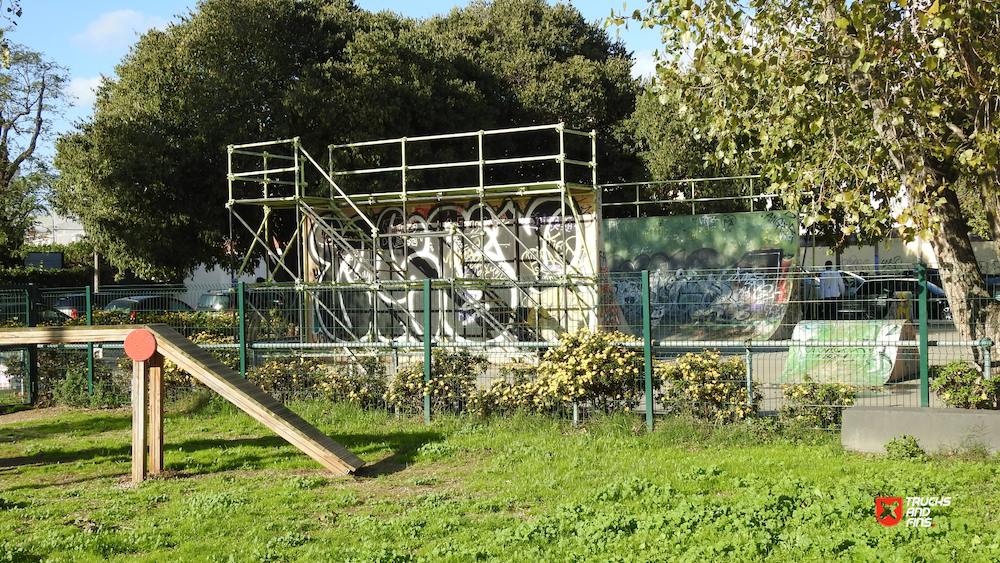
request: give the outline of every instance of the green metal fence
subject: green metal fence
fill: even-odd
[[[537,377],[547,351],[556,348],[561,337],[582,329],[620,332],[620,347],[638,354],[642,365],[622,403],[644,414],[650,427],[656,415],[678,412],[717,422],[755,414],[776,414],[822,426],[836,424],[840,410],[851,404],[894,406],[946,406],[929,385],[934,374],[950,362],[985,357],[986,377],[991,378],[991,341],[961,341],[935,273],[918,266],[864,266],[841,272],[845,293],[834,300],[820,296],[820,272],[750,264],[727,270],[664,269],[608,272],[598,280],[564,279],[533,285],[495,280],[404,280],[374,284],[243,284],[233,287],[178,285],[87,288],[7,288],[0,291],[7,326],[29,326],[36,323],[91,324],[168,323],[279,398],[328,397],[430,418],[438,410],[482,409],[485,391],[512,389]],[[95,404],[128,404],[128,367],[120,346],[87,344],[0,350],[0,406],[49,399]],[[600,409],[596,399],[546,402],[547,409],[579,418]],[[198,387],[182,373],[168,369],[168,388],[180,395]],[[400,382],[437,388],[433,394],[401,394]],[[601,303],[588,309],[580,303]]]

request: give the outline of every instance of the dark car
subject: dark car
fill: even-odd
[[[53,304],[53,308],[72,318],[86,315],[86,293],[65,295]],[[106,293],[92,293],[91,300],[92,307],[99,309],[103,309],[109,302],[115,299],[118,295]]]
[[[144,296],[134,296],[121,298],[111,301],[104,307],[103,311],[107,312],[114,311],[125,311],[133,314],[139,312],[189,312],[193,310],[188,304],[178,299],[169,296],[149,295]]]
[[[0,304],[0,323],[11,324],[21,326],[27,325],[28,313],[24,302],[10,302]],[[55,325],[62,324],[71,317],[69,317],[61,312],[48,306],[43,303],[35,303],[35,309],[37,314],[36,323],[39,325]]]
[[[898,296],[904,292],[908,294],[911,318],[915,319],[919,318],[918,300],[920,284],[916,278],[888,278],[884,279],[870,279],[860,284],[853,296],[841,302],[838,308],[838,319],[884,319],[894,315],[895,309],[901,305],[901,300]],[[952,318],[946,294],[938,285],[928,282],[928,318],[932,320],[948,320]]]

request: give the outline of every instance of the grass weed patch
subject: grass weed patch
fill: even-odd
[[[504,420],[445,416],[431,423],[330,403],[292,403],[290,407],[370,463],[353,477],[334,477],[242,413],[207,400],[175,406],[168,414],[165,432],[168,477],[130,486],[129,412],[62,410],[48,418],[3,425],[0,446],[0,561],[365,561],[456,562],[479,561],[863,561],[994,561],[1000,558],[1000,466],[994,456],[933,456],[928,459],[893,459],[842,452],[837,433],[788,428],[756,419],[729,426],[696,425],[681,419],[662,420],[648,433],[643,420],[622,413],[591,418],[579,427],[549,416],[522,414]],[[874,498],[885,496],[952,496],[952,505],[934,510],[934,528],[884,527],[874,519]]]

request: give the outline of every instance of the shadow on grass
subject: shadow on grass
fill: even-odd
[[[401,471],[414,462],[416,454],[421,447],[427,444],[444,440],[444,435],[439,432],[428,430],[415,432],[404,432],[381,434],[356,434],[339,436],[331,435],[332,438],[357,455],[361,456],[368,449],[389,450],[389,455],[368,464],[353,473],[357,477],[376,477],[396,473]]]
[[[9,426],[0,427],[0,436],[4,436],[6,441],[36,440],[68,436],[83,437],[108,432],[126,431],[131,429],[131,414],[126,412],[122,414],[111,414],[82,418],[78,420],[62,420],[54,422],[30,421],[22,423],[24,426],[14,428]]]
[[[251,438],[196,438],[172,442],[168,432],[165,436],[164,453],[165,461],[164,470],[170,473],[182,473],[188,476],[243,470],[257,471],[280,465],[290,455],[301,453],[282,438],[274,435]],[[358,477],[374,477],[400,472],[412,463],[419,448],[425,444],[442,440],[443,436],[438,432],[425,431],[378,434],[359,434],[331,435],[333,439],[355,453],[390,451],[390,455],[366,465],[354,474]],[[66,470],[90,474],[77,480],[86,481],[105,477],[104,472],[92,473],[104,464],[131,463],[131,445],[126,443],[119,446],[89,448],[78,450],[62,449],[46,449],[30,455],[0,458],[0,476],[10,470],[58,464],[72,465],[91,462],[92,467]],[[106,431],[105,423],[88,425]],[[122,427],[130,427],[130,419],[126,419]],[[38,483],[24,486],[38,489]],[[48,435],[47,431],[40,431],[41,435]]]
[[[243,436],[228,438],[226,428],[215,426],[214,433],[203,425],[214,416],[229,416],[240,411],[210,394],[198,394],[173,406],[167,417],[164,439],[165,472],[201,475],[228,471],[265,469],[269,467],[282,467],[284,459],[299,452],[281,437],[271,434],[263,427],[250,432],[244,428],[228,430]],[[10,470],[56,464],[88,465],[77,469],[80,478],[86,480],[85,474],[98,478],[107,472],[105,468],[121,471],[119,464],[131,462],[130,430],[132,425],[131,412],[127,411],[96,413],[30,422],[18,427],[0,427],[0,442],[21,443],[23,455],[15,457],[0,457],[0,475]],[[386,432],[340,433],[327,420],[326,430],[331,438],[369,463],[354,474],[358,477],[375,477],[399,472],[412,464],[421,446],[443,440],[444,434],[426,428],[401,430],[385,428]],[[108,432],[121,432],[121,442],[113,437],[100,437],[107,445],[95,445],[85,441]],[[355,420],[349,426],[373,427],[381,421]],[[58,439],[58,447],[29,442]],[[77,450],[72,447],[74,439],[86,446]],[[193,428],[187,424],[192,418],[199,419]]]
[[[102,447],[77,450],[53,449],[46,449],[30,455],[0,458],[0,476],[9,468],[21,468],[34,467],[64,463],[74,463],[84,461],[100,459],[102,463],[116,463],[130,460],[131,446],[127,445],[119,447]]]

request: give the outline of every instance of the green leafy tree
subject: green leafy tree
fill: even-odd
[[[226,146],[231,143],[290,137],[308,129],[296,104],[313,65],[333,57],[346,46],[345,29],[353,6],[345,2],[328,5],[323,16],[319,2],[276,0],[208,0],[198,4],[198,9],[164,31],[149,31],[116,68],[117,78],[105,78],[98,90],[93,117],[57,142],[56,165],[62,172],[56,195],[59,207],[79,217],[96,249],[113,267],[149,278],[176,281],[199,264],[215,265],[224,262],[228,227],[226,207]]]
[[[621,47],[569,6],[550,6],[539,0],[502,0],[489,5],[479,3],[427,21],[407,19],[388,12],[372,14],[345,0],[203,0],[192,13],[166,30],[147,32],[99,89],[94,116],[57,143],[56,167],[62,171],[57,191],[59,205],[81,219],[96,249],[114,266],[149,278],[176,279],[200,264],[226,264],[227,249],[247,247],[244,241],[228,239],[226,145],[299,136],[309,152],[319,157],[327,143],[466,131],[563,120],[570,126],[609,132],[632,111],[637,84],[629,77],[630,59]]]
[[[65,77],[60,66],[43,59],[42,55],[11,44],[9,53],[9,67],[0,71],[0,263],[9,266],[19,262],[26,235],[33,225],[33,217],[41,208],[41,193],[46,187],[49,176],[41,169],[35,169],[27,175],[23,171],[33,163],[32,159],[39,140],[48,132],[49,116],[60,112]]]
[[[21,264],[24,254],[26,238],[35,225],[35,218],[43,209],[39,194],[44,188],[39,184],[48,180],[44,172],[34,172],[27,175],[21,175],[4,186],[0,186],[0,201],[4,202],[0,210],[0,261],[0,265],[9,267]]]
[[[635,111],[625,123],[636,152],[648,172],[648,176],[635,179],[652,183],[639,186],[624,186],[615,190],[607,190],[602,198],[605,203],[615,203],[621,201],[667,201],[690,198],[692,182],[677,182],[688,179],[732,177],[752,173],[745,162],[717,162],[707,159],[705,155],[714,152],[714,140],[704,136],[696,138],[692,135],[692,125],[678,113],[678,104],[673,91],[684,86],[685,79],[666,72],[658,77],[655,85],[646,81],[636,100]],[[698,213],[715,213],[748,211],[746,200],[725,199],[748,194],[748,180],[742,179],[694,182],[696,198],[718,198],[699,203],[696,208]],[[658,214],[691,214],[691,205],[685,201],[681,203],[659,203]],[[631,206],[621,207],[610,205],[604,209],[605,216],[612,216],[620,210],[628,215],[635,212]]]
[[[997,106],[1000,89],[1000,2],[989,0],[855,0],[794,0],[789,2],[712,0],[658,0],[629,18],[662,31],[666,68],[691,69],[686,87],[674,90],[680,113],[691,121],[693,132],[715,141],[714,161],[748,159],[770,180],[789,206],[806,212],[806,224],[839,221],[842,238],[857,232],[878,239],[895,230],[906,240],[919,236],[930,242],[943,269],[942,279],[961,334],[969,339],[1000,336],[1000,304],[990,299],[969,239],[969,222],[960,203],[961,190],[983,209],[985,225],[994,240],[1000,240],[1000,200],[997,172],[1000,161]]]
[[[635,155],[626,121],[635,109],[635,98],[640,89],[639,81],[631,77],[632,57],[621,41],[612,40],[600,26],[585,20],[580,12],[570,4],[549,5],[543,0],[496,0],[489,2],[478,0],[427,22],[437,35],[457,46],[473,69],[469,76],[483,93],[486,104],[484,114],[477,122],[487,121],[487,127],[498,128],[562,122],[571,128],[585,131],[596,130],[601,141],[598,148],[599,181],[607,183],[626,181],[641,173],[641,163]]]
[[[4,0],[0,2],[0,9],[4,12],[2,17],[16,26],[16,19],[22,15],[22,11],[19,4],[19,0]],[[4,68],[10,68],[10,61],[11,47],[4,35],[4,31],[0,28],[0,62]]]

